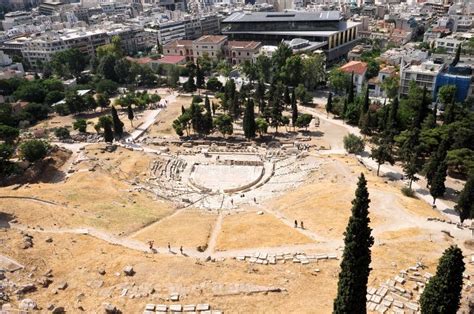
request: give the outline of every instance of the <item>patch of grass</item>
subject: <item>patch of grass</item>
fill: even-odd
[[[416,198],[415,193],[416,192],[412,189],[408,187],[403,187],[401,190],[402,194],[408,197],[415,198]]]

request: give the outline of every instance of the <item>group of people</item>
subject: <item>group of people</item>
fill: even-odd
[[[294,228],[298,228],[298,223],[296,219],[294,222]],[[303,221],[300,221],[300,225],[301,229],[304,229],[304,225]]]
[[[154,242],[155,241],[151,240],[149,241],[148,242],[149,248],[152,253],[157,253],[157,251],[154,247]],[[167,247],[168,247],[168,251],[171,252],[172,252],[170,242],[168,242]],[[180,245],[180,249],[179,249],[181,254],[184,255],[183,251],[183,247],[181,246]]]

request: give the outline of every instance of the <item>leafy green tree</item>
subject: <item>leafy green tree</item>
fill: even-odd
[[[327,117],[329,117],[329,113],[332,112],[333,108],[332,99],[332,93],[330,92],[328,96],[328,99],[326,104],[326,108],[325,108],[327,113]]]
[[[103,108],[107,108],[110,104],[110,99],[106,96],[103,94],[98,94],[97,97],[97,103],[99,107]]]
[[[279,44],[277,49],[273,52],[271,59],[272,68],[272,72],[276,77],[274,78],[281,79],[284,75],[284,71],[287,59],[291,57],[293,53],[290,47],[286,44],[282,42],[282,43]]]
[[[299,128],[305,128],[306,131],[308,128],[313,118],[314,117],[310,114],[302,114],[300,115],[299,115],[296,122],[296,126]]]
[[[206,86],[208,90],[215,92],[221,91],[221,90],[223,86],[221,82],[215,77],[212,77],[208,79],[207,84]]]
[[[217,116],[214,120],[214,124],[217,128],[220,133],[225,137],[227,135],[231,135],[233,132],[233,128],[232,119],[229,115],[223,114],[224,115]]]
[[[6,125],[0,124],[0,140],[4,141],[7,145],[8,144],[12,145],[19,136],[19,131],[17,128]]]
[[[355,154],[359,154],[364,151],[364,147],[365,147],[364,141],[361,137],[357,136],[351,133],[343,137],[343,142],[345,150],[349,153]]]
[[[303,65],[301,57],[298,55],[292,55],[286,59],[285,65],[284,67],[281,75],[282,75],[286,84],[295,87],[302,83],[302,81]]]
[[[312,102],[312,97],[311,95],[304,86],[303,84],[299,84],[296,88],[295,93],[296,93],[296,97],[299,99],[302,104],[308,104]]]
[[[438,147],[437,151],[433,154],[431,156],[426,164],[425,169],[426,176],[427,182],[427,186],[431,185],[437,172],[440,167],[441,163],[445,161],[450,144],[448,138],[444,138],[446,139],[443,139]]]
[[[456,86],[454,85],[444,85],[439,89],[438,94],[438,98],[442,105],[443,104],[445,108],[449,105],[448,104],[452,103],[456,93]]]
[[[302,59],[303,71],[302,78],[306,88],[310,90],[314,90],[318,84],[325,81],[326,79],[325,59],[324,55],[320,54],[316,54]]]
[[[241,65],[242,71],[247,78],[250,82],[252,85],[253,81],[254,81],[258,79],[258,70],[257,66],[253,62],[249,60],[245,60],[243,64]]]
[[[456,314],[459,308],[463,284],[463,273],[465,269],[465,265],[463,261],[463,254],[460,248],[456,246],[451,246],[445,250],[439,261],[436,273],[427,284],[420,298],[421,313],[433,313]]]
[[[23,81],[14,92],[13,95],[15,99],[38,103],[43,103],[47,92],[44,87],[39,80],[35,80],[31,81]]]
[[[107,54],[101,58],[100,59],[97,71],[104,79],[110,80],[116,82],[120,81],[115,71],[116,61],[117,63],[118,58],[115,56],[111,54]]]
[[[111,80],[107,79],[103,79],[98,82],[95,87],[97,93],[101,94],[105,94],[109,96],[114,94],[117,90],[118,88],[118,84],[115,82]]]
[[[114,134],[112,128],[113,124],[113,120],[111,116],[101,116],[99,119],[98,123],[96,124],[95,128],[98,132],[101,129],[105,130],[104,131],[104,141],[109,143],[113,142],[114,136]]]
[[[335,68],[329,72],[329,84],[332,90],[339,94],[346,91],[350,88],[350,76],[341,70],[337,68]]]
[[[384,91],[387,97],[391,99],[395,99],[397,97],[399,88],[399,76],[391,76],[386,78],[385,78],[382,83],[382,88]]]
[[[51,63],[54,73],[59,76],[62,77],[69,75],[76,77],[78,77],[85,68],[88,63],[87,55],[83,53],[77,49],[73,48],[74,49],[69,49],[58,52],[53,55]]]
[[[385,138],[381,138],[383,139],[378,139],[376,140],[377,144],[372,150],[370,156],[370,157],[376,161],[378,165],[377,170],[377,176],[379,176],[380,166],[386,162],[387,162],[392,165],[393,165],[395,161],[393,155],[392,147],[391,147],[389,139]]]
[[[291,99],[288,86],[285,87],[284,97],[283,100],[284,98],[285,107],[288,107],[286,106],[291,105]]]
[[[123,135],[123,126],[124,126],[123,122],[119,119],[117,111],[113,105],[111,109],[112,121],[114,135],[119,138],[121,138]]]
[[[13,146],[5,143],[0,143],[0,173],[4,176],[9,175],[12,171],[12,164],[9,160],[13,155],[15,150]]]
[[[437,198],[442,197],[444,194],[446,190],[445,182],[446,178],[447,166],[445,159],[441,161],[430,183],[430,188],[429,188],[431,196],[433,197],[433,206],[435,203]]]
[[[356,196],[352,203],[352,215],[349,220],[348,225],[344,234],[345,238],[344,241],[345,245],[340,269],[337,294],[334,304],[333,313],[337,314],[342,313],[366,313],[366,304],[367,284],[370,271],[371,255],[370,249],[374,242],[369,225],[370,221],[368,209],[370,201],[367,186],[367,182],[363,174],[360,175],[356,192]]]
[[[470,172],[474,172],[474,150],[467,148],[460,148],[458,149],[453,149],[447,152],[446,161],[449,169],[449,173],[454,173],[459,176],[467,177]]]
[[[253,99],[249,98],[246,104],[245,111],[243,119],[243,128],[245,137],[248,139],[254,138],[256,134],[256,130],[257,128],[255,120],[254,106]]]
[[[193,102],[190,107],[189,110],[191,117],[191,123],[193,131],[197,134],[201,135],[206,133],[205,130],[205,123],[204,118],[202,113],[203,109],[199,104]]]
[[[458,201],[456,207],[455,205],[455,210],[459,213],[460,217],[461,223],[466,219],[472,219],[474,216],[474,172],[470,174],[470,175],[463,189],[459,195]]]
[[[415,175],[422,169],[422,164],[423,160],[421,154],[421,147],[417,146],[412,152],[407,154],[406,156],[407,160],[403,160],[403,168],[405,176],[410,180],[409,183],[409,188],[411,191],[413,181],[417,181],[418,179],[419,178]]]
[[[77,119],[73,124],[73,128],[74,130],[78,130],[81,133],[85,133],[87,128],[87,123],[85,119]]]
[[[44,102],[49,105],[52,105],[57,102],[63,99],[64,97],[64,93],[59,91],[51,91],[47,93],[45,97]]]
[[[127,107],[127,114],[129,121],[130,119],[131,126],[133,129],[133,125],[134,113],[131,105],[130,103]]]
[[[372,59],[367,62],[367,67],[366,78],[369,79],[375,77],[379,74],[380,68],[380,66],[378,62],[373,59]]]
[[[455,122],[456,116],[456,106],[455,99],[453,96],[451,103],[449,103],[446,107],[446,109],[443,116],[443,120],[445,125],[448,125],[454,122]]]
[[[47,154],[48,153],[49,145],[45,141],[39,140],[26,140],[28,141],[24,141],[20,144],[19,149],[20,156],[30,162],[34,162],[44,158]]]
[[[268,57],[262,54],[257,57],[256,62],[257,71],[259,79],[260,80],[264,82],[270,82],[272,74],[272,60]]]
[[[256,124],[256,127],[259,134],[261,136],[265,133],[267,133],[268,127],[269,126],[267,121],[263,118],[260,117],[255,120]]]

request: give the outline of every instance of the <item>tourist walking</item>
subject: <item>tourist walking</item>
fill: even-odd
[[[300,223],[301,227],[301,229],[304,229],[304,225],[302,220]]]
[[[183,256],[183,248],[184,247],[180,246],[180,252]]]
[[[294,228],[297,228],[298,226],[297,220],[295,220],[294,223]]]
[[[167,245],[168,247],[168,251],[171,252],[171,247],[169,241]]]

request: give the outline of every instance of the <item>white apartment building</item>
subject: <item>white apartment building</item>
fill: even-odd
[[[464,40],[460,39],[457,38],[452,35],[442,38],[437,38],[434,40],[435,44],[435,48],[443,48],[445,49],[447,53],[455,53],[458,48],[458,46],[464,42]]]
[[[205,35],[194,41],[193,42],[193,49],[195,61],[200,57],[207,54],[211,59],[216,59],[224,54],[224,47],[227,42],[227,36],[213,35]]]
[[[149,36],[156,46],[158,42],[162,45],[166,44],[175,40],[184,39],[186,36],[186,32],[185,25],[184,21],[168,21],[164,22],[160,22],[156,23],[157,22],[150,23],[146,25],[145,31]]]
[[[426,61],[419,65],[405,65],[403,61],[400,67],[400,95],[408,95],[409,87],[411,81],[415,81],[416,85],[422,88],[426,87],[428,91],[432,93],[435,88],[437,78],[440,73],[444,68],[444,64],[436,64],[431,61]]]

